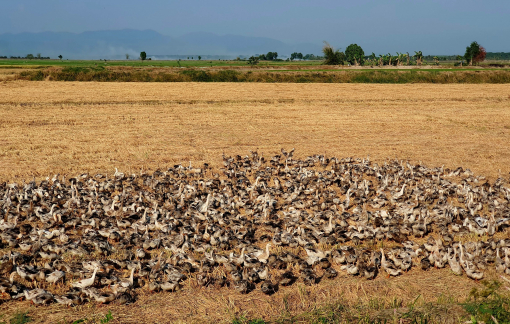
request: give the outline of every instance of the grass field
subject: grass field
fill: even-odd
[[[37,82],[0,82],[0,180],[9,182],[43,178],[58,173],[72,176],[85,172],[114,172],[115,168],[128,173],[167,167],[179,163],[199,165],[207,161],[218,169],[222,155],[246,154],[255,149],[267,156],[279,152],[280,148],[296,148],[295,155],[301,157],[311,154],[364,157],[383,163],[388,157],[421,162],[430,166],[465,167],[494,179],[500,174],[508,179],[510,168],[510,96],[507,85],[413,85],[213,83],[133,83]],[[408,274],[390,279],[381,276],[372,281],[345,276],[310,287],[299,284],[282,289],[273,296],[266,296],[258,291],[246,296],[229,289],[189,288],[179,292],[153,295],[144,292],[133,306],[101,306],[90,304],[70,309],[56,305],[48,307],[34,307],[25,302],[8,302],[0,305],[0,314],[12,315],[17,311],[27,311],[36,323],[72,323],[83,318],[88,322],[100,322],[110,310],[114,319],[109,323],[202,322],[248,322],[248,318],[283,322],[333,322],[335,314],[347,312],[361,321],[366,314],[378,314],[390,321],[411,309],[438,317],[440,322],[458,323],[467,315],[457,303],[466,300],[472,287],[481,287],[481,283],[453,275],[448,269],[424,271],[414,268]],[[487,273],[488,278],[498,278],[494,273]]]
[[[485,83],[490,84],[510,84],[510,65],[500,61],[489,61],[477,66],[454,67],[453,62],[443,62],[439,65],[405,66],[339,66],[323,65],[323,61],[261,61],[258,65],[252,66],[245,61],[228,60],[184,60],[180,61],[160,60],[149,61],[131,60],[103,61],[99,60],[46,60],[0,59],[0,81],[8,80],[49,81],[87,81],[110,82],[255,82],[278,83],[372,83],[393,84],[416,83],[465,84]]]
[[[227,60],[183,60],[179,61],[175,60],[147,60],[143,62],[139,60],[65,60],[67,59],[60,60],[54,59],[50,60],[6,59],[0,59],[0,68],[12,66],[47,67],[51,66],[70,67],[112,66],[147,67],[238,67],[249,66],[247,61]],[[323,65],[323,60],[296,60],[294,61],[260,61],[257,67],[285,67],[289,66],[304,67],[315,67]],[[439,68],[442,67],[450,69],[458,69],[463,70],[468,69],[491,68],[495,68],[494,65],[510,67],[510,61],[493,61],[489,60],[481,63],[479,66],[469,67],[454,67],[455,61],[441,61]],[[408,68],[419,69],[422,67],[412,66],[385,66],[385,68]],[[424,62],[423,67],[431,66],[437,67],[433,62]]]
[[[315,65],[306,65],[307,62],[286,63],[286,62],[263,63],[254,67],[234,61],[230,62],[221,62],[207,66],[199,66],[200,62],[190,61],[180,67],[168,65],[172,61],[153,61],[163,65],[140,64],[133,66],[118,61],[111,64],[103,62],[79,61],[55,62],[62,65],[49,66],[33,65],[0,65],[0,80],[55,81],[86,81],[109,82],[241,82],[290,83],[370,83],[393,84],[416,83],[461,84],[510,84],[510,68],[472,67],[457,68],[450,66],[422,66],[374,67],[360,66],[356,67],[317,65],[321,62],[314,62]]]
[[[50,66],[73,67],[107,66],[119,66],[142,67],[226,67],[249,66],[247,61],[225,60],[183,60],[179,61],[175,60],[147,60],[143,62],[140,60],[107,60],[106,62],[103,60],[46,60],[0,59],[0,67],[5,66],[19,66],[46,67]],[[296,66],[314,66],[321,65],[323,61],[294,61],[290,62],[284,61],[262,61],[257,65],[262,67],[287,66],[291,65]]]

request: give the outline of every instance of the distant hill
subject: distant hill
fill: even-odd
[[[186,55],[190,56],[205,55],[221,58],[234,58],[239,55],[247,56],[270,52],[278,52],[280,57],[290,56],[291,53],[296,51],[305,54],[320,54],[322,48],[320,44],[306,44],[290,45],[275,39],[234,35],[218,35],[210,33],[192,33],[177,37],[166,36],[152,30],[127,30],[90,31],[77,34],[61,32],[25,33],[13,34],[0,34],[0,56],[22,56],[40,53],[44,56],[55,58],[60,55],[70,59],[124,59],[126,53],[136,59],[141,51],[147,52],[148,56],[158,58]]]

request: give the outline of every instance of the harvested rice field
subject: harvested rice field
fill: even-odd
[[[311,154],[364,157],[368,155],[375,161],[396,158],[453,168],[460,166],[491,177],[510,173],[510,87],[506,85],[452,85],[282,84],[183,83],[179,84],[31,82],[0,82],[0,177],[5,180],[44,178],[58,173],[71,175],[84,172],[114,173],[115,168],[130,173],[143,169],[149,170],[189,161],[197,165],[205,162],[220,165],[222,152],[228,155],[246,154],[255,149],[266,156],[278,153],[281,148],[295,148],[300,156]]]
[[[510,89],[503,85],[228,84],[186,83],[177,84],[22,82],[0,82],[0,180],[18,185],[2,185],[2,274],[8,265],[18,265],[18,272],[0,283],[3,290],[0,312],[7,318],[24,311],[37,323],[101,322],[120,323],[203,322],[248,323],[251,318],[272,322],[358,322],[362,323],[428,321],[458,323],[466,320],[467,312],[457,303],[467,300],[473,288],[484,289],[478,278],[498,279],[510,269],[502,259],[510,250],[508,215],[510,156]],[[78,287],[91,300],[70,308],[54,303],[73,287]],[[31,272],[46,275],[58,267],[67,273],[63,281],[29,280]],[[123,302],[104,305],[97,301],[111,297],[124,287]],[[450,252],[461,253],[458,271],[450,261]],[[190,181],[190,187],[179,183],[183,177],[223,180]],[[134,187],[155,193],[141,198]],[[21,256],[7,257],[11,244]],[[295,210],[306,211],[315,217],[298,216]],[[235,189],[243,193],[227,204]],[[480,260],[480,249],[489,254],[486,261]],[[129,246],[132,252],[117,251],[122,246]],[[192,225],[200,238],[187,232]],[[100,283],[88,282],[98,273]],[[40,237],[53,250],[45,251]],[[30,287],[30,293],[21,293],[22,286]],[[64,296],[78,298],[78,291]],[[167,273],[162,282],[157,272]],[[38,294],[36,287],[50,291]],[[373,227],[373,235],[362,227]],[[126,241],[119,232],[131,235]],[[157,185],[164,180],[168,188]],[[45,230],[35,231],[42,224]]]

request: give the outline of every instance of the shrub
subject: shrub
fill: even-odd
[[[344,53],[337,50],[335,51],[333,47],[328,43],[325,41],[324,43],[323,52],[325,59],[324,64],[331,65],[344,65],[345,58],[345,54]]]
[[[473,323],[482,322],[494,324],[497,323],[501,324],[510,323],[510,297],[501,295],[497,292],[502,285],[496,281],[483,281],[484,288],[480,290],[473,288],[470,294],[470,298],[467,302],[463,304],[464,308],[471,316]]]

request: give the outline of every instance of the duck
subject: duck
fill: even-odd
[[[160,286],[161,290],[165,291],[169,291],[173,292],[178,290],[180,286],[179,285],[179,284],[180,283],[167,281],[160,284]]]
[[[460,264],[457,260],[457,255],[455,247],[453,250],[454,254],[452,255],[451,256],[452,249],[450,248],[448,248],[448,262],[450,266],[451,270],[454,274],[459,276],[463,274],[462,268]]]
[[[258,261],[263,263],[267,263],[267,261],[270,255],[269,246],[270,248],[271,244],[269,241],[266,245],[266,247],[265,252],[258,252],[254,253],[254,255],[258,260]]]
[[[236,257],[234,253],[232,252],[230,255],[230,261],[239,266],[243,264],[244,264],[245,260],[245,256],[244,251],[245,253],[245,247],[243,247],[239,256],[240,257]]]
[[[157,292],[161,290],[161,283],[157,281],[153,281],[149,283],[148,288],[150,292]]]
[[[381,251],[381,258],[382,256],[381,263],[381,267],[387,272],[388,276],[397,276],[401,274],[402,272],[402,270],[398,269],[396,269],[394,264],[393,264],[389,261],[387,261],[384,252],[382,248]]]
[[[31,280],[33,281],[38,276],[39,272],[35,267],[31,266],[29,266],[21,265],[16,268],[16,270],[19,276],[23,279]]]
[[[134,274],[135,268],[132,268],[131,271],[130,277],[127,279],[121,280],[119,284],[121,287],[126,288],[130,288],[133,286],[134,280]]]
[[[269,278],[265,280],[264,280],[261,285],[260,288],[263,293],[267,295],[271,295],[275,293],[277,289],[277,288],[272,282]]]
[[[323,269],[329,268],[331,267],[331,263],[327,258],[323,258],[321,259],[320,259],[318,263],[319,267]]]
[[[241,279],[234,284],[234,287],[236,291],[242,294],[244,294],[248,293],[250,288],[250,284],[248,280]]]
[[[371,280],[375,278],[377,275],[378,271],[378,267],[372,263],[368,265],[363,268],[363,275],[367,280]]]
[[[53,295],[42,289],[38,288],[36,289],[30,290],[26,290],[24,291],[25,297],[27,301],[31,301],[32,303],[37,305],[50,303],[53,299]]]
[[[465,271],[467,276],[472,279],[476,280],[480,280],[484,277],[484,273],[475,269],[471,268],[464,268]]]
[[[495,267],[499,274],[510,273],[509,240],[494,239],[508,227],[506,212],[509,207],[510,195],[502,179],[492,183],[462,168],[453,171],[390,160],[379,166],[368,159],[327,157],[315,154],[299,160],[283,153],[264,160],[256,151],[244,156],[223,157],[224,168],[216,171],[205,166],[200,173],[180,164],[150,173],[142,170],[138,174],[118,176],[81,174],[74,177],[61,177],[22,184],[0,184],[0,198],[5,206],[0,221],[0,239],[13,251],[0,256],[0,277],[5,278],[14,272],[35,287],[59,286],[53,301],[73,306],[72,295],[87,296],[83,301],[93,301],[97,298],[112,298],[107,286],[116,294],[115,303],[131,302],[139,288],[147,285],[150,291],[176,291],[188,278],[197,278],[201,285],[219,287],[246,281],[251,292],[255,284],[279,286],[293,284],[298,276],[305,284],[313,285],[322,278],[335,278],[338,268],[370,280],[375,278],[380,270],[389,275],[405,273],[415,266],[424,269],[449,265],[455,274],[468,273],[470,279],[477,280]],[[0,289],[14,298],[23,294],[24,287],[13,280],[0,280]],[[470,242],[469,231],[488,236],[488,240],[478,243]],[[385,255],[375,245],[380,239],[392,247]],[[71,281],[85,273],[84,286]],[[413,235],[426,241],[422,246],[410,239]],[[84,262],[67,262],[67,256],[75,256]],[[127,270],[130,278],[118,279]],[[89,273],[100,278],[92,282]],[[459,235],[464,244],[454,241]],[[270,253],[275,243],[280,247]],[[165,259],[161,254],[172,253]]]
[[[306,261],[311,265],[315,264],[317,262],[322,259],[327,258],[327,253],[326,253],[322,251],[311,248],[306,248],[305,246],[305,250],[308,256],[307,260]]]
[[[269,276],[269,270],[268,266],[265,266],[262,270],[262,268],[257,269],[258,277],[261,280],[266,280]]]
[[[311,270],[308,272],[302,273],[302,279],[304,284],[308,286],[309,286],[313,285],[317,283],[317,278],[315,274]]]
[[[4,278],[0,278],[0,295],[4,295],[6,296],[8,295],[8,291],[10,291],[12,286],[13,286],[14,280],[14,276],[18,273],[16,272],[12,272],[10,275],[9,279]]]
[[[324,269],[324,277],[328,279],[335,279],[333,278],[337,277],[338,273],[336,270],[330,267],[331,268],[328,268]]]
[[[64,280],[65,274],[65,272],[57,270],[54,271],[47,276],[46,276],[45,280],[50,283],[56,284],[60,279]]]
[[[101,304],[106,304],[111,302],[115,300],[116,298],[116,294],[112,292],[104,292],[93,296],[96,302],[100,303]]]
[[[496,252],[495,267],[496,271],[501,273],[505,272],[505,271],[507,267],[505,263],[501,258],[499,253],[500,249],[498,248],[497,247]]]
[[[294,282],[295,280],[295,278],[292,272],[288,271],[286,272],[284,272],[280,277],[279,281],[279,285],[286,286],[287,286]]]
[[[340,267],[341,269],[346,271],[348,274],[353,275],[358,275],[359,273],[359,269],[357,265],[353,264],[346,264],[348,265],[343,265]]]
[[[474,265],[471,261],[467,260],[464,257],[464,253],[463,246],[464,245],[460,244],[459,245],[461,251],[460,260],[460,264],[469,278],[476,280],[480,280],[484,277],[484,273],[476,269]]]
[[[81,289],[86,288],[87,288],[93,285],[95,281],[95,278],[98,268],[95,268],[93,274],[91,278],[81,280],[77,282],[72,283],[72,287],[81,288]]]
[[[82,302],[82,300],[77,293],[69,293],[68,294],[60,295],[55,295],[54,298],[57,303],[62,304],[69,307],[71,306],[80,305]]]

